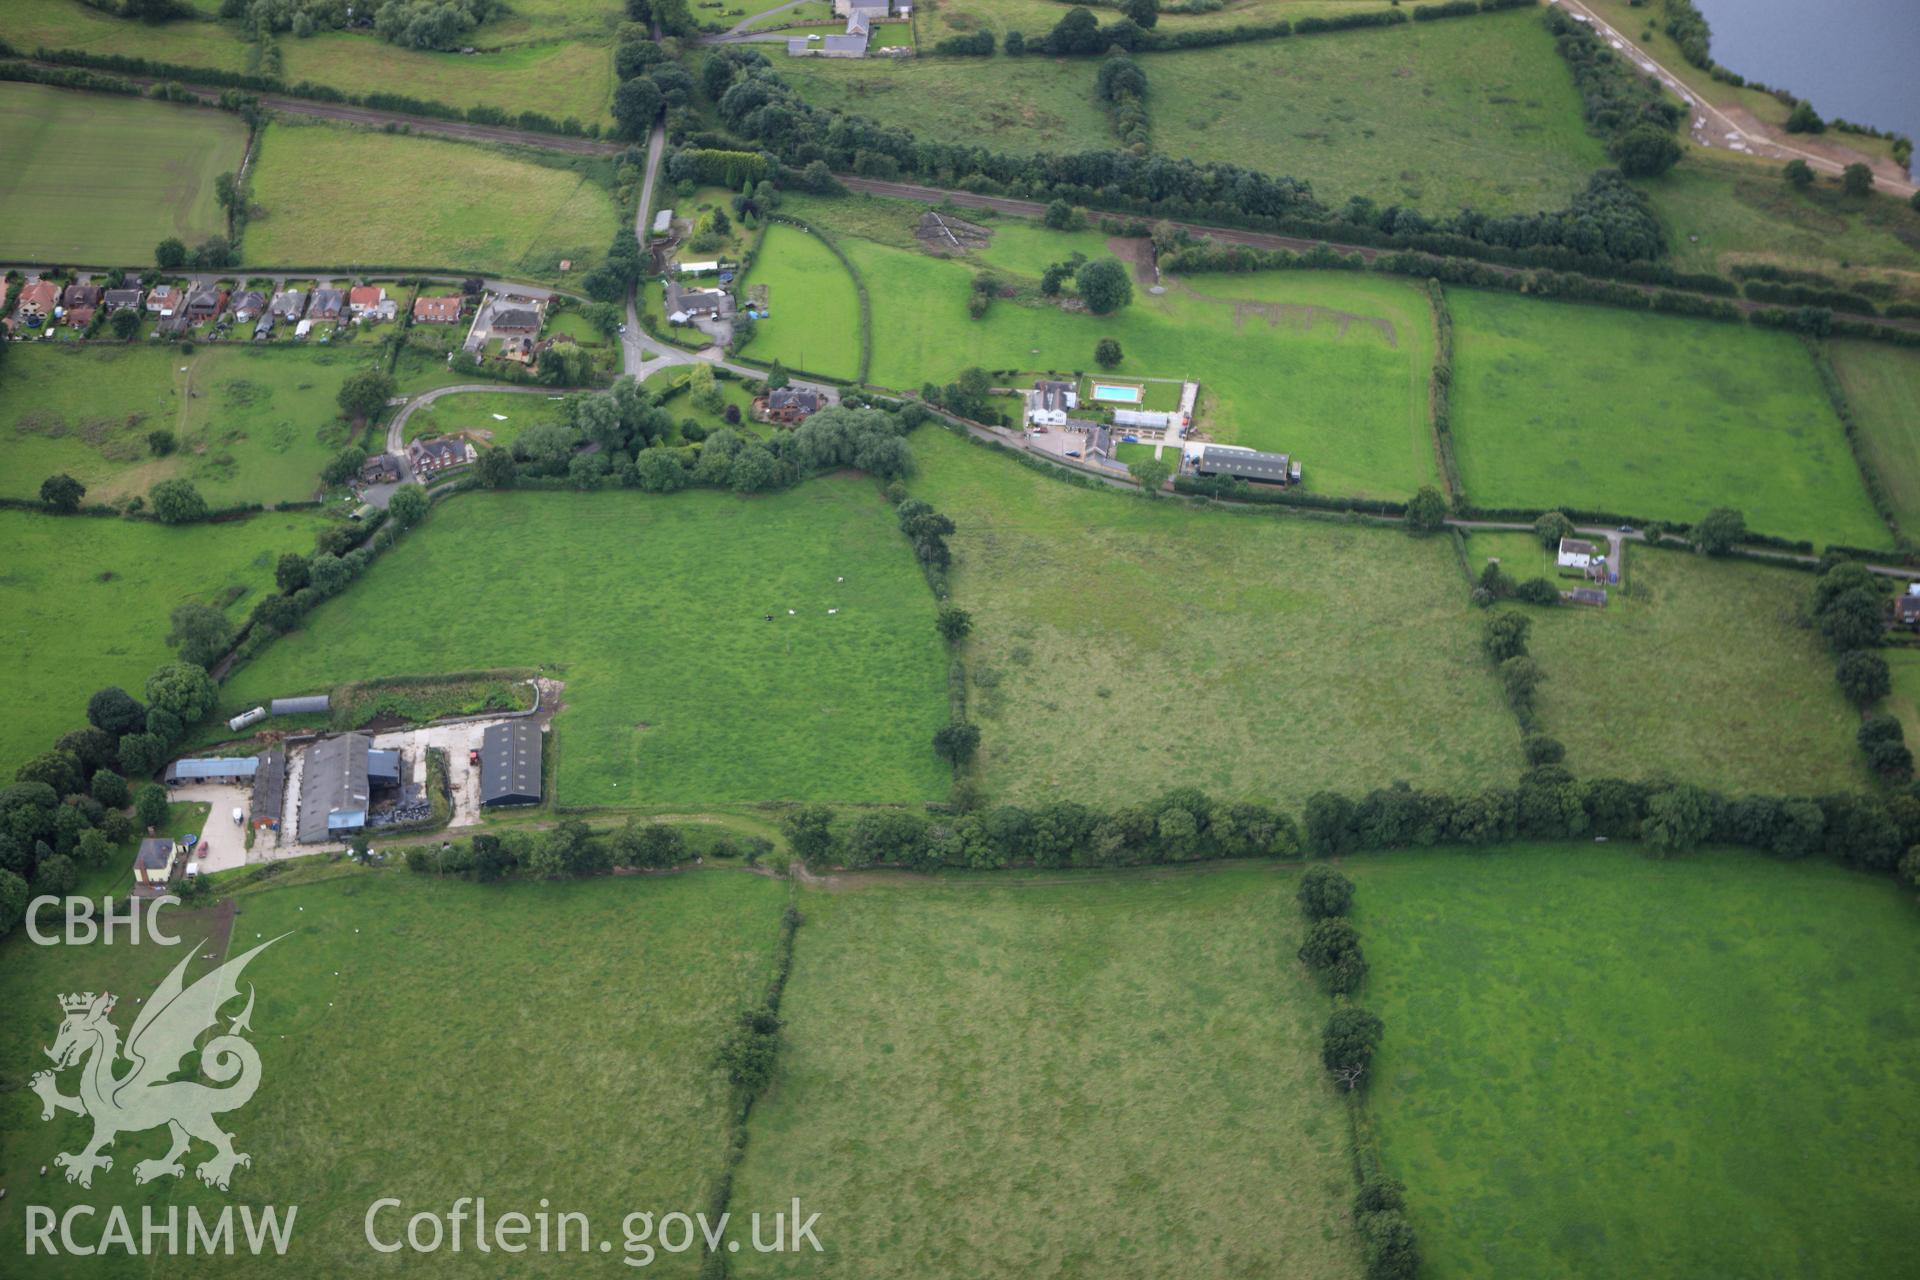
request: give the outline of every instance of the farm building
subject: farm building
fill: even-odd
[[[259,763],[258,757],[234,757],[187,758],[176,761],[169,767],[164,777],[167,786],[176,786],[199,782],[218,784],[233,784],[251,780],[255,776]]]
[[[538,726],[526,719],[489,726],[484,732],[481,753],[481,802],[483,806],[538,804],[541,798],[541,732]]]
[[[369,770],[370,738],[363,734],[349,733],[319,741],[306,749],[302,762],[297,829],[299,842],[312,843],[341,838],[366,826],[371,797]]]
[[[1060,381],[1040,380],[1026,396],[1026,417],[1028,424],[1057,427],[1066,425],[1069,411],[1076,409],[1079,401],[1075,384]]]
[[[1164,439],[1176,420],[1176,415],[1166,412],[1118,409],[1112,415],[1114,427],[1126,434],[1133,434],[1145,439],[1159,440]]]
[[[1283,485],[1300,482],[1301,466],[1286,455],[1233,446],[1206,444],[1193,457],[1194,474],[1201,477],[1222,477],[1252,482]]]
[[[251,797],[252,825],[257,828],[278,828],[284,807],[286,780],[286,754],[281,747],[273,747],[259,757],[259,767],[254,776]]]
[[[362,462],[361,479],[363,483],[373,484],[397,482],[400,478],[400,464],[398,456],[388,453],[380,453],[369,457]]]
[[[330,696],[325,694],[272,699],[269,705],[272,714],[276,716],[327,712],[330,708]]]
[[[138,849],[134,865],[135,883],[142,885],[158,886],[167,884],[172,876],[174,862],[175,844],[169,836],[143,838]]]
[[[1573,604],[1590,607],[1605,607],[1609,595],[1604,589],[1588,587],[1578,587],[1561,593],[1562,598]]]
[[[671,234],[673,210],[669,208],[658,211],[652,225],[652,235],[657,238],[663,238]]]

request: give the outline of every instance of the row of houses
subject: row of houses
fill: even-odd
[[[205,281],[187,286],[160,284],[147,291],[135,286],[108,288],[89,283],[59,284],[44,280],[25,283],[7,323],[10,332],[45,330],[59,323],[80,331],[89,328],[100,311],[143,310],[159,319],[161,333],[179,333],[196,326],[228,319],[234,324],[253,324],[255,338],[267,338],[278,324],[293,324],[299,337],[320,323],[392,321],[397,318],[398,303],[382,286],[369,285],[346,288],[283,289],[270,294],[254,289],[229,290]],[[455,324],[462,318],[464,299],[457,296],[416,298],[411,311],[415,322]]]

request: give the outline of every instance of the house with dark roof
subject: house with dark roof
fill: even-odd
[[[345,294],[340,290],[332,288],[316,288],[312,294],[304,318],[313,321],[336,321],[340,319],[346,306]]]
[[[770,390],[760,403],[762,417],[768,421],[791,425],[799,423],[825,406],[824,398],[820,392],[811,388],[786,387]]]
[[[1920,627],[1920,582],[1909,585],[1904,593],[1896,597],[1893,604],[1893,620],[1898,624],[1910,627]]]
[[[164,886],[171,881],[175,868],[175,843],[169,836],[143,838],[138,848],[134,865],[135,883],[145,886]]]
[[[491,332],[498,335],[536,336],[541,328],[541,315],[537,309],[522,307],[510,307],[494,311],[490,325]]]
[[[270,310],[260,312],[254,324],[253,338],[257,341],[270,339],[275,322],[275,318]]]
[[[484,730],[481,751],[481,804],[486,807],[539,803],[541,798],[542,732],[530,719],[517,719],[488,727]]]
[[[1238,447],[1207,444],[1201,450],[1193,465],[1195,475],[1205,478],[1220,477],[1258,483],[1281,485],[1300,482],[1300,466],[1286,455]]]
[[[430,439],[418,439],[407,445],[407,457],[417,477],[422,479],[450,468],[472,463],[477,458],[477,451],[469,441],[455,437]]]
[[[143,291],[137,287],[131,288],[107,289],[102,293],[101,304],[110,312],[126,309],[140,309],[143,299]]]
[[[684,324],[693,317],[703,315],[718,317],[731,316],[735,309],[732,297],[722,288],[684,288],[676,280],[669,280],[665,289],[664,306],[671,323]]]
[[[298,321],[303,316],[308,299],[306,292],[296,289],[275,291],[269,305],[269,312],[276,320],[290,322]]]
[[[370,484],[391,483],[398,483],[401,474],[400,461],[395,455],[384,453],[369,456],[362,464],[361,475],[362,482]]]
[[[190,323],[197,324],[213,320],[225,307],[228,294],[212,285],[199,284],[193,287],[187,299],[185,314]]]
[[[233,294],[228,308],[237,322],[251,322],[267,311],[267,299],[261,292],[253,290],[243,290]]]
[[[456,296],[434,297],[422,296],[415,299],[412,310],[413,320],[418,323],[456,324],[461,318],[463,298]]]
[[[70,328],[85,329],[91,324],[97,311],[103,291],[99,286],[75,283],[66,287],[62,295],[61,305],[65,308],[65,322]]]

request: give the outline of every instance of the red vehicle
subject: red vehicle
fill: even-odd
[[[480,764],[480,753],[478,749],[470,749],[469,754],[469,763],[471,767],[478,767]]]

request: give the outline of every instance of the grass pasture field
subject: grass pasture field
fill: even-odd
[[[135,1187],[131,1166],[166,1149],[165,1131],[121,1135],[90,1192],[34,1171],[85,1139],[83,1120],[39,1121],[39,1099],[22,1087],[0,1094],[6,1182],[61,1210],[75,1202],[124,1202],[137,1224],[140,1205],[197,1207],[215,1215],[223,1203],[299,1205],[292,1246],[279,1264],[295,1275],[348,1275],[369,1266],[363,1219],[383,1195],[405,1202],[392,1219],[396,1235],[415,1211],[447,1212],[457,1197],[486,1194],[491,1211],[584,1211],[596,1236],[620,1245],[620,1219],[634,1208],[703,1207],[727,1146],[727,1087],[712,1058],[736,1010],[759,997],[769,974],[787,889],[765,877],[719,873],[496,887],[437,880],[395,868],[239,893],[227,956],[278,937],[245,971],[256,993],[251,1038],[262,1060],[259,1094],[225,1121],[254,1163],[236,1172],[231,1195],[204,1189],[191,1171],[210,1149],[197,1144],[184,1176]],[[0,1052],[8,1078],[25,1080],[58,1026],[57,993],[112,989],[129,1009],[178,961],[185,947],[35,947],[11,938],[0,988],[11,1011]],[[35,1260],[36,1276],[246,1276],[274,1267],[247,1256],[185,1256]],[[577,1275],[584,1262],[573,1254],[528,1252],[513,1261],[515,1275]],[[489,1257],[474,1250],[470,1227],[463,1252],[435,1255],[432,1268],[445,1275],[489,1275]],[[168,921],[188,943],[224,932],[215,912],[173,912]],[[698,1254],[659,1255],[647,1273],[690,1278],[699,1269]],[[22,1254],[21,1212],[0,1215],[0,1247]]]
[[[350,263],[432,267],[545,278],[555,274],[559,260],[570,259],[577,274],[599,262],[619,220],[609,191],[584,172],[483,146],[431,138],[380,133],[316,124],[275,122],[260,140],[252,179],[256,203],[265,213],[249,223],[245,244],[248,263],[260,266]],[[313,174],[349,172],[371,189],[407,192],[407,198],[368,202],[351,217],[342,217],[330,203],[313,199]]]
[[[1547,676],[1534,697],[1543,731],[1565,743],[1568,766],[1582,777],[1673,777],[1730,792],[1812,793],[1860,789],[1867,779],[1853,735],[1859,721],[1831,677],[1831,655],[1800,619],[1811,575],[1750,562],[1705,560],[1689,552],[1628,547],[1625,592],[1612,588],[1606,608],[1502,606],[1522,610],[1533,619],[1529,647]],[[1553,576],[1553,568],[1531,535],[1474,533],[1469,539],[1469,564],[1476,574],[1496,554],[1513,577]]]
[[[1920,351],[1884,343],[1840,339],[1829,346],[1830,360],[1853,412],[1866,458],[1888,493],[1898,523],[1909,536],[1920,532]]]
[[[246,145],[247,125],[235,114],[190,106],[66,90],[21,83],[0,83],[0,168],[9,176],[0,189],[0,255],[11,261],[137,266],[151,263],[155,244],[171,235],[191,244],[225,231],[225,218],[213,195],[215,177],[239,167]]]
[[[1395,532],[1251,511],[1211,511],[1067,485],[942,432],[922,429],[913,442],[924,467],[909,488],[957,521],[952,593],[972,615],[969,715],[982,727],[981,776],[994,798],[1029,804],[1066,796],[1096,804],[1137,800],[1142,785],[1196,785],[1222,798],[1258,797],[1296,807],[1320,788],[1360,792],[1404,778],[1421,787],[1470,789],[1509,781],[1520,771],[1519,733],[1478,650],[1479,616],[1468,603],[1451,548],[1442,540],[1412,541]]]
[[[947,718],[945,656],[933,626],[934,602],[872,482],[845,475],[817,479],[786,493],[744,498],[705,490],[652,499],[631,492],[466,494],[440,508],[343,595],[313,611],[300,631],[277,642],[224,686],[223,704],[382,676],[543,665],[566,682],[554,749],[557,799],[568,806],[684,806],[784,799],[906,802],[944,797],[948,771],[931,750],[932,734]],[[432,609],[370,609],[365,604],[433,582]]]
[[[0,510],[0,639],[13,664],[8,715],[0,729],[0,756],[8,772],[71,729],[84,727],[87,700],[97,689],[119,683],[139,698],[147,675],[173,655],[164,642],[172,608],[188,600],[221,605],[233,596],[229,613],[237,623],[273,585],[273,567],[281,553],[309,553],[321,521],[309,513],[266,513],[243,520],[169,528],[152,522],[90,517],[57,517],[18,510]]]
[[[754,338],[742,354],[747,359],[767,363],[777,360],[790,370],[802,370],[830,377],[852,379],[858,375],[861,339],[859,306],[855,283],[842,263],[819,237],[794,226],[778,223],[768,226],[744,287],[767,286],[769,317],[758,322]]]
[[[1112,377],[1192,378],[1203,386],[1195,426],[1211,437],[1302,457],[1305,487],[1324,493],[1400,497],[1435,479],[1435,461],[1426,414],[1426,384],[1432,361],[1431,317],[1424,294],[1407,282],[1327,271],[1181,278],[1159,297],[1138,290],[1130,307],[1102,318],[1049,305],[996,300],[982,320],[970,319],[966,307],[974,273],[969,264],[848,236],[841,243],[866,283],[873,311],[875,385],[908,389],[949,382],[967,367],[1079,373],[1092,367],[1093,346],[1103,336],[1119,339],[1126,357]],[[1086,247],[1083,236],[1063,236],[1058,256]],[[1020,246],[1022,261],[1038,261],[1036,247]]]
[[[1889,536],[1868,499],[1844,434],[1799,338],[1781,331],[1454,288],[1448,294],[1456,331],[1452,409],[1457,457],[1468,498],[1484,506],[1564,507],[1625,513],[1635,518],[1692,521],[1720,505],[1742,509],[1749,528],[1770,535],[1863,546],[1883,546]]]
[[[729,1271],[740,1277],[1031,1277],[1182,1276],[1357,1277],[1360,1267],[1345,1209],[1352,1190],[1346,1118],[1317,1061],[1325,1001],[1293,959],[1299,927],[1291,876],[1249,864],[1206,872],[1042,879],[1008,876],[877,885],[804,895],[793,971],[782,1006],[784,1045],[773,1083],[754,1110],[745,1162],[734,1183],[736,1201],[758,1205],[793,1196],[821,1210],[826,1257],[737,1254]]]
[[[1914,904],[1890,882],[1821,863],[1781,863],[1745,853],[1704,852],[1662,862],[1629,847],[1583,845],[1358,857],[1344,869],[1357,881],[1354,920],[1364,939],[1372,974],[1358,999],[1382,1017],[1386,1030],[1369,1097],[1388,1173],[1405,1183],[1428,1275],[1451,1277],[1644,1275],[1853,1277],[1906,1275],[1920,1246],[1920,1227],[1903,1193],[1920,1178],[1920,1095],[1912,1046],[1920,1024],[1920,994],[1909,980]]]
[[[348,441],[352,431],[335,402],[340,387],[351,374],[380,360],[382,352],[307,348],[256,349],[242,344],[201,345],[188,355],[173,347],[38,343],[16,347],[0,370],[0,495],[35,498],[43,478],[64,471],[88,486],[88,501],[113,500],[146,493],[160,479],[189,478],[212,506],[309,500],[319,492],[321,469]],[[159,428],[174,431],[179,447],[167,457],[152,457],[146,435]]]
[[[443,395],[408,418],[405,431],[407,443],[420,438],[464,433],[485,445],[508,448],[519,435],[535,425],[564,422],[564,397],[508,392],[470,392]]]

